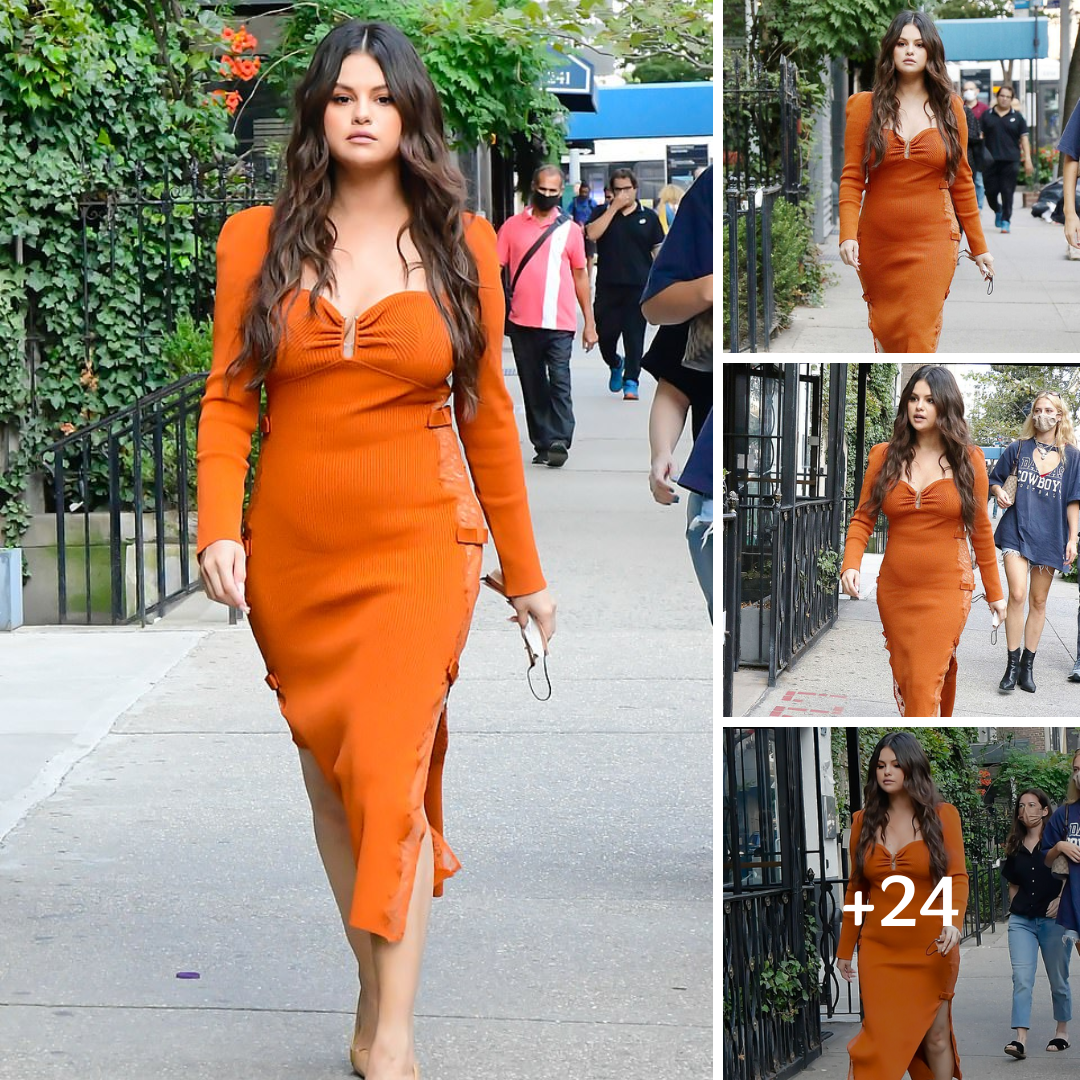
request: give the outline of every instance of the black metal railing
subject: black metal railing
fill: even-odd
[[[888,519],[884,514],[879,512],[875,527],[868,541],[865,553],[874,554],[883,554],[887,543],[888,525]],[[846,496],[844,500],[844,517],[843,530],[845,537],[852,517],[857,505],[857,500],[851,496]]]
[[[814,911],[814,886],[798,890],[784,888],[762,889],[723,898],[724,944],[723,1075],[746,1080],[774,1080],[795,1074],[820,1054],[821,1040],[818,986],[819,958],[806,950],[813,937],[805,915]],[[776,993],[773,975],[793,960],[800,970],[797,977],[801,991],[797,994]]]
[[[194,560],[195,451],[199,405],[206,377],[195,373],[53,443],[43,454],[55,516],[58,622],[147,622],[150,615],[163,615],[169,603],[195,590],[199,582]]]
[[[723,515],[724,618],[723,689],[723,716],[728,717],[733,716],[733,676],[738,664],[740,617],[741,612],[740,537],[738,525],[738,497],[735,492],[725,493]]]
[[[777,327],[772,256],[772,215],[776,196],[781,190],[780,184],[746,190],[730,187],[725,192],[724,223],[727,229],[727,274],[728,288],[727,349],[732,352],[768,350],[772,333]]]

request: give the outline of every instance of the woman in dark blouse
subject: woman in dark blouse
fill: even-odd
[[[1051,812],[1050,798],[1038,788],[1027,788],[1019,796],[1012,830],[1005,844],[1006,857],[1001,868],[1002,877],[1009,882],[1010,910],[1008,937],[1013,978],[1013,996],[1011,1024],[1017,1035],[1004,1049],[1007,1055],[1017,1058],[1026,1057],[1025,1045],[1030,1022],[1033,989],[1040,947],[1051,988],[1057,1030],[1045,1049],[1055,1053],[1068,1048],[1067,1026],[1071,1016],[1071,996],[1068,973],[1071,950],[1064,941],[1056,919],[1062,882],[1055,878],[1046,864],[1041,845],[1043,827]]]

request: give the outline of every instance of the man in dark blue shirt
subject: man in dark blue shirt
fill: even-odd
[[[569,209],[572,219],[584,229],[592,217],[593,212],[598,204],[592,199],[589,185],[583,181],[579,186],[577,195],[572,201]],[[596,242],[585,238],[585,248],[590,285],[591,285],[596,256]]]

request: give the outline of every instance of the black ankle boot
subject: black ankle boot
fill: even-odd
[[[1034,693],[1036,690],[1036,685],[1033,679],[1033,665],[1035,656],[1035,652],[1024,648],[1020,661],[1019,668],[1018,683],[1021,689],[1027,692]]]
[[[1017,649],[1008,651],[1007,665],[1005,673],[999,684],[1000,691],[1011,691],[1015,689],[1019,667],[1019,663],[1022,649],[1018,647]]]

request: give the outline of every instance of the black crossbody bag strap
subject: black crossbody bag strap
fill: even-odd
[[[526,253],[518,265],[510,285],[510,291],[512,295],[517,282],[525,266],[557,228],[571,219],[564,211],[558,217],[555,222],[546,229],[534,244]]]

